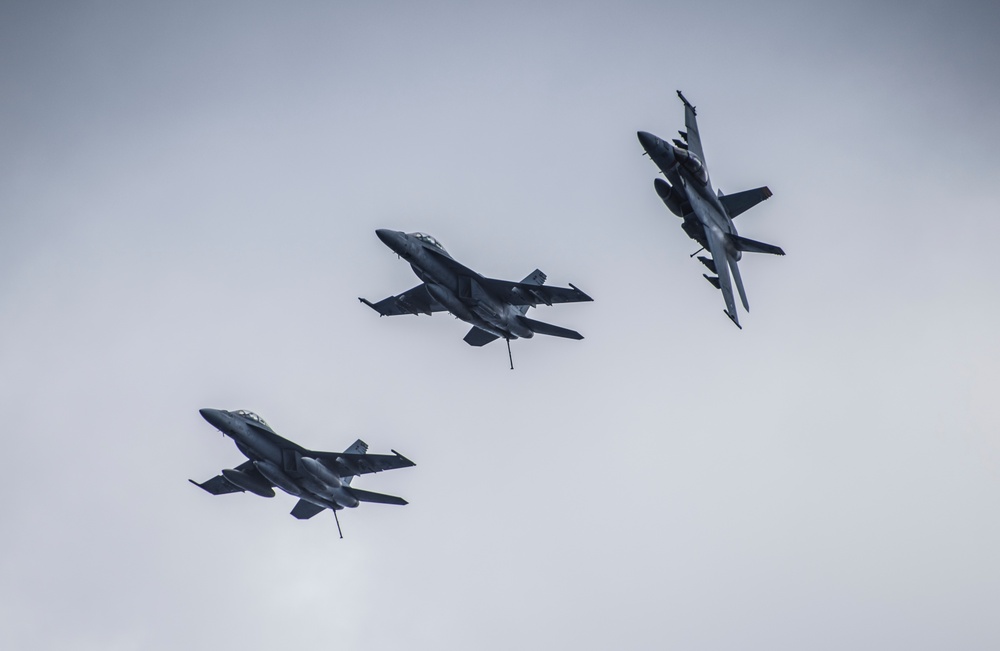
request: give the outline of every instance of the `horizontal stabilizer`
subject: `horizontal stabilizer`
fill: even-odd
[[[298,519],[302,520],[311,518],[326,508],[308,501],[300,499],[291,512],[291,515]]]
[[[733,194],[720,196],[719,199],[725,208],[731,219],[733,219],[747,210],[772,196],[772,193],[766,185],[755,189],[739,192]]]
[[[785,256],[785,252],[780,247],[753,240],[736,235],[730,234],[727,236],[735,249],[745,252],[762,253]]]
[[[473,326],[464,338],[464,339],[469,345],[479,347],[483,346],[499,338],[499,337],[480,328]]]
[[[582,340],[583,336],[578,332],[550,324],[538,321],[522,316],[518,317],[520,323],[535,333],[578,340]]]
[[[359,501],[365,502],[400,505],[407,505],[408,503],[405,499],[395,496],[345,487],[345,490]]]

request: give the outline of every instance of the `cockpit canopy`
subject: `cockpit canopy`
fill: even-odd
[[[688,172],[703,184],[707,183],[708,179],[708,174],[703,164],[696,155],[685,149],[675,147],[675,157]]]
[[[258,422],[264,426],[270,428],[270,426],[261,418],[253,412],[245,410],[237,410],[235,413],[238,415],[254,421]]]
[[[410,234],[412,236],[421,241],[434,247],[446,252],[446,251],[442,244],[433,237],[427,234],[419,232],[415,232]]]

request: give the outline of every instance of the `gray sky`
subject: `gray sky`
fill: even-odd
[[[5,499],[0,504],[0,647],[7,649],[178,649],[335,647],[349,649],[994,649],[1000,647],[1000,440],[998,432],[1000,285],[992,263],[1000,232],[997,210],[1000,10],[985,3],[771,3],[294,3],[80,3],[56,6],[13,2],[0,5],[0,404],[4,418]],[[460,260],[488,276],[517,280],[539,266],[554,284],[577,283],[596,302],[532,310],[533,317],[582,331],[584,342],[544,338],[514,342],[514,373],[500,344],[476,350],[461,342],[467,326],[448,317],[380,319],[355,298],[381,299],[417,284],[413,274],[373,234],[378,226],[431,232]],[[398,449],[418,467],[358,479],[361,488],[406,496],[407,508],[367,505],[343,515],[343,542],[331,516],[300,523],[289,516],[293,497],[210,496],[188,485],[241,462],[240,453],[197,415],[206,407],[255,409],[284,436],[310,448],[337,450],[362,437],[375,453]],[[742,265],[752,310],[736,331],[690,253],[694,248],[652,190],[656,169],[635,141],[638,128],[667,136],[684,124],[677,87],[696,104],[713,182],[728,193],[768,183],[775,197],[740,218],[741,234],[785,247],[788,257],[746,256]]]

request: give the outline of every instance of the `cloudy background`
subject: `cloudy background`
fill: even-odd
[[[381,3],[4,3],[0,8],[0,405],[3,416],[3,499],[0,503],[0,647],[7,649],[700,649],[995,649],[1000,647],[1000,482],[997,212],[1000,11],[986,3],[773,2]],[[539,266],[555,285],[578,284],[596,302],[533,310],[530,316],[582,331],[582,343],[542,337],[513,343],[514,372],[500,343],[476,350],[460,340],[469,327],[445,315],[383,319],[361,304],[409,289],[417,279],[373,234],[378,226],[431,232],[460,260],[489,276],[517,280]],[[363,437],[376,453],[396,448],[419,465],[357,480],[358,487],[406,496],[406,508],[370,505],[343,514],[344,541],[327,513],[305,523],[289,517],[293,497],[211,496],[190,486],[243,458],[197,414],[200,407],[254,409],[283,435],[307,447],[336,451]],[[636,129],[669,136],[684,123],[677,87],[697,105],[712,180],[727,193],[767,184],[775,197],[739,218],[741,234],[785,247],[787,258],[747,255],[742,266],[752,309],[737,331],[690,253],[695,249],[651,189],[656,167],[641,155]]]

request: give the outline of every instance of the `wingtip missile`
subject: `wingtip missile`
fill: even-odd
[[[696,115],[696,108],[688,101],[680,90],[676,90],[677,94],[683,103],[685,107],[689,108],[692,112],[692,113]]]
[[[411,466],[415,466],[416,464],[409,459],[404,456],[393,449],[389,450],[395,455],[402,460],[406,462]]]
[[[577,292],[582,296],[582,300],[587,301],[593,301],[593,298],[591,297],[571,283],[568,283],[571,288]]]
[[[385,316],[385,314],[375,305],[366,299],[358,296],[360,302],[368,306],[374,310],[379,313],[380,317]]]

